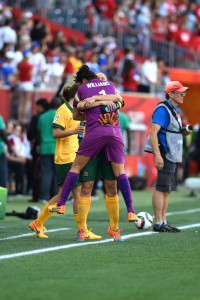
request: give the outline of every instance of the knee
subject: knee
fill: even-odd
[[[113,181],[108,181],[104,182],[105,186],[105,188],[107,196],[112,197],[113,197],[117,195],[117,181],[115,180],[111,180]]]
[[[94,183],[93,181],[91,182],[84,182],[82,183],[81,192],[81,197],[90,197],[91,195]]]

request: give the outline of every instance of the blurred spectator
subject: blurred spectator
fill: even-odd
[[[60,116],[55,116],[56,111],[58,107],[62,104],[61,98],[55,98],[51,100],[50,109],[39,116],[38,122],[37,126],[40,144],[41,166],[41,178],[40,199],[43,201],[47,201],[55,195],[58,191],[57,180],[57,176],[54,162],[54,158],[56,143],[56,139],[53,138],[53,129],[52,125],[54,118],[58,117]]]
[[[93,71],[95,73],[97,73],[101,71],[100,65],[98,63],[99,58],[98,54],[94,53],[93,53],[91,57],[89,62],[86,63],[92,72]]]
[[[47,88],[50,87],[53,89],[57,90],[58,87],[61,83],[61,77],[63,73],[64,67],[64,65],[60,63],[59,58],[60,57],[52,57],[54,58],[48,57],[47,60],[46,69],[47,67],[47,72],[45,73],[44,80],[45,85]]]
[[[165,0],[167,1],[163,1],[163,2],[159,8],[158,12],[160,16],[165,17],[167,17],[171,15],[176,13],[176,8],[173,2],[173,0]]]
[[[23,59],[23,53],[25,50],[25,45],[21,44],[23,45],[16,44],[15,51],[14,53],[13,51],[14,56],[12,60],[12,64],[15,70],[17,70],[17,66]]]
[[[36,115],[33,116],[30,122],[27,132],[27,137],[28,139],[31,143],[31,154],[33,159],[32,162],[32,168],[31,166],[32,174],[32,198],[29,202],[39,202],[40,190],[41,173],[40,168],[40,160],[39,145],[37,135],[37,125],[39,117],[41,114],[48,110],[49,106],[47,99],[43,98],[37,100],[36,105]]]
[[[44,80],[42,80],[47,69],[46,64],[46,60],[44,54],[41,53],[41,45],[39,42],[35,41],[34,41],[31,48],[32,52],[29,59],[29,63],[33,66],[32,75],[32,80],[35,88],[36,87],[40,87],[43,81]]]
[[[169,23],[167,25],[167,37],[169,41],[173,41],[175,42],[179,28],[178,24],[177,23],[177,16],[175,14],[170,16]]]
[[[78,59],[76,55],[76,51],[74,48],[70,47],[68,48],[67,49],[68,55],[65,66],[62,76],[62,81],[66,83],[66,85],[70,85],[73,81],[74,78],[73,77],[77,72],[82,65],[82,62]]]
[[[138,91],[138,84],[140,80],[140,76],[135,67],[135,64],[132,59],[126,58],[125,58],[123,67],[122,72],[122,82],[124,87],[124,91],[130,92],[134,92]]]
[[[66,43],[66,39],[63,33],[63,32],[57,30],[55,33],[54,39],[53,40],[51,44],[51,49],[58,47],[60,47],[62,49],[64,48]]]
[[[155,52],[151,52],[149,55],[148,59],[145,61],[141,67],[140,74],[141,74],[141,78],[139,86],[139,91],[148,93],[154,89],[155,85],[157,82],[157,72],[158,68],[157,67],[156,54]]]
[[[200,26],[198,26],[196,34],[192,40],[192,42],[191,47],[195,54],[200,56]]]
[[[44,24],[38,19],[35,19],[34,22],[32,30],[30,34],[30,36],[32,40],[32,41],[36,41],[40,42],[43,38],[44,39],[47,33],[46,32]]]
[[[96,8],[99,15],[99,25],[98,32],[101,32],[105,37],[105,35],[107,36],[112,35],[113,31],[113,20],[114,12],[116,8],[116,1],[114,0],[96,0],[94,4]]]
[[[13,85],[16,80],[15,73],[15,68],[14,68],[12,63],[14,56],[14,52],[10,51],[9,51],[5,53],[5,61],[2,65],[1,70],[1,74],[2,84],[7,86],[10,87]]]
[[[154,20],[153,21],[151,25],[151,32],[153,40],[155,38],[159,40],[160,41],[164,41],[166,39],[167,31],[167,26],[166,19],[162,18],[158,15],[156,15]]]
[[[119,34],[123,34],[123,37],[125,37],[128,30],[128,18],[127,13],[126,15],[123,9],[123,6],[118,6],[116,10],[115,11],[113,19],[114,25],[114,30],[115,36],[118,36]]]
[[[17,65],[18,73],[18,77],[19,81],[18,85],[19,89],[19,93],[18,114],[18,118],[19,122],[24,124],[28,123],[28,106],[31,101],[31,97],[33,89],[32,74],[32,66],[28,61],[31,54],[30,50],[25,50],[23,54],[23,60]]]
[[[8,161],[8,167],[9,173],[14,172],[15,176],[16,194],[21,195],[24,193],[24,175],[26,159],[25,154],[25,147],[21,139],[22,129],[21,125],[17,124],[14,127],[13,133],[7,136],[10,144],[12,147],[12,153],[9,153],[9,151],[6,152],[6,156]]]
[[[180,30],[178,30],[177,35],[175,41],[177,45],[177,46],[181,47],[186,48],[190,47],[191,43],[191,38],[192,38],[191,34],[187,28],[187,27],[186,23],[182,23],[180,27]]]
[[[33,167],[32,169],[33,163],[33,159],[31,153],[31,146],[30,142],[27,137],[27,125],[23,125],[22,128],[21,140],[24,146],[24,155],[26,159],[25,168],[26,181],[25,182],[26,184],[24,190],[25,194],[30,194],[28,193],[32,192],[33,180]]]
[[[14,50],[14,47],[17,41],[17,37],[16,32],[12,27],[12,20],[8,19],[6,19],[4,24],[1,28],[0,26],[0,50],[2,49],[4,44],[6,43],[11,45],[11,50]]]
[[[11,152],[12,150],[8,139],[7,138],[6,132],[5,129],[5,124],[2,116],[0,114],[0,175],[1,173],[0,180],[0,187],[6,187],[7,185],[7,161],[5,153],[4,142],[7,146],[8,152]]]

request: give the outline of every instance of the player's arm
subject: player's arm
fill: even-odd
[[[79,102],[77,106],[78,110],[80,111],[84,111],[88,109],[94,108],[95,107],[104,105],[109,107],[110,111],[111,110],[115,108],[115,103],[113,101],[107,100],[102,101],[104,100],[100,101],[96,101],[93,103],[88,107],[87,103],[84,101]],[[79,118],[78,120],[80,120]]]
[[[77,107],[73,107],[73,120],[85,121],[86,120],[86,116],[85,112],[82,112],[86,109],[81,108],[81,106],[80,104],[80,108],[78,107],[80,103],[81,104],[82,104],[83,101],[82,101],[78,103]]]
[[[95,102],[107,101],[116,102],[122,102],[123,100],[121,96],[117,93],[114,95],[110,94],[108,95],[104,94],[106,95],[95,95],[91,97],[89,97],[83,100],[86,104],[84,105],[86,105],[86,109],[92,108],[91,105]],[[100,104],[96,106],[102,105],[103,104]]]
[[[116,94],[112,95],[114,94],[102,95],[104,94],[100,95],[95,95],[91,97],[89,97],[83,100],[85,101],[89,101],[89,100],[93,102],[98,101],[106,101],[121,102],[123,101],[122,97],[117,93]]]
[[[53,127],[53,138],[57,139],[58,138],[63,138],[76,134],[80,134],[78,133],[82,134],[84,130],[85,129],[81,126],[76,126],[78,127],[73,130],[63,131],[61,128]]]
[[[158,135],[157,135],[161,127],[160,125],[156,123],[152,123],[150,133],[150,140],[153,151],[155,155],[155,165],[158,170],[161,170],[163,168],[164,164],[162,157],[160,152],[158,139]]]

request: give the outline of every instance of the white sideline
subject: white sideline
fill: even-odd
[[[166,216],[177,215],[192,213],[198,212],[200,211],[200,207],[199,209],[194,209],[183,211],[171,212],[166,214]],[[15,236],[12,236],[4,238],[0,238],[0,241],[5,240],[10,240],[19,238],[28,237],[36,234],[34,233],[30,233],[26,234],[23,234]],[[60,231],[69,230],[72,228],[60,228],[56,229],[48,230],[48,234],[50,232],[55,232]],[[153,218],[155,217],[153,216],[152,216]]]
[[[0,238],[0,241],[5,240],[10,240],[19,238],[23,237],[27,237],[35,235],[35,233],[26,233],[28,234],[24,234],[16,236],[12,236],[4,238]],[[71,228],[60,228],[56,229],[48,230],[48,234],[49,232],[53,232],[62,231],[71,230]]]
[[[113,242],[113,239],[108,239],[104,240],[91,242],[78,243],[74,244],[70,244],[54,247],[52,247],[41,249],[29,251],[16,253],[11,254],[3,255],[0,256],[0,260],[3,260],[13,258],[26,256],[44,253],[48,252],[59,251],[59,250],[72,248],[85,246]],[[133,234],[130,234],[123,236],[122,235],[123,239],[128,239],[134,237],[145,236],[155,234],[159,234],[156,232],[151,232],[153,231],[149,232],[145,232]],[[178,228],[182,230],[192,228],[200,227],[200,223],[196,223],[198,224],[194,224],[178,227]]]
[[[200,208],[196,208],[198,209],[193,209],[184,211],[170,212],[166,214],[166,216],[177,215],[185,214],[199,212],[200,210]]]

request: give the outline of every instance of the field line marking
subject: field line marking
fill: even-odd
[[[194,209],[183,211],[171,212],[166,214],[167,216],[176,215],[192,213],[199,212],[200,210],[200,208],[196,209]],[[28,237],[33,235],[36,233],[29,233],[27,234],[23,234],[15,236],[12,236],[4,238],[0,238],[0,241],[5,240],[10,240],[19,238]],[[48,230],[48,234],[50,232],[55,232],[65,230],[69,230],[72,228],[60,228],[56,229]],[[153,216],[152,216],[153,218],[155,217]],[[5,228],[7,228],[6,226]]]
[[[105,243],[114,242],[113,239],[107,239],[105,240],[97,241],[80,243],[63,245],[61,246],[51,247],[42,249],[34,250],[23,252],[15,253],[11,254],[3,255],[0,256],[0,260],[3,260],[13,258],[26,256],[50,252],[66,249],[78,247],[81,247],[90,245],[101,244]],[[128,239],[134,237],[145,236],[154,234],[158,234],[158,232],[154,232],[150,231],[151,232],[145,232],[130,234],[121,237],[124,239]],[[186,229],[200,227],[200,223],[196,223],[198,224],[194,224],[178,227],[178,228],[183,230]]]
[[[23,234],[15,236],[12,236],[4,238],[0,238],[0,241],[5,240],[10,240],[20,238],[27,237],[35,235],[35,233],[26,233],[28,234]],[[71,230],[71,228],[56,228],[58,229],[53,229],[47,231],[49,232],[53,232],[62,231]]]
[[[200,210],[200,208],[196,208],[198,209],[192,209],[184,211],[170,212],[165,215],[167,216],[178,215],[192,213],[199,212]]]

